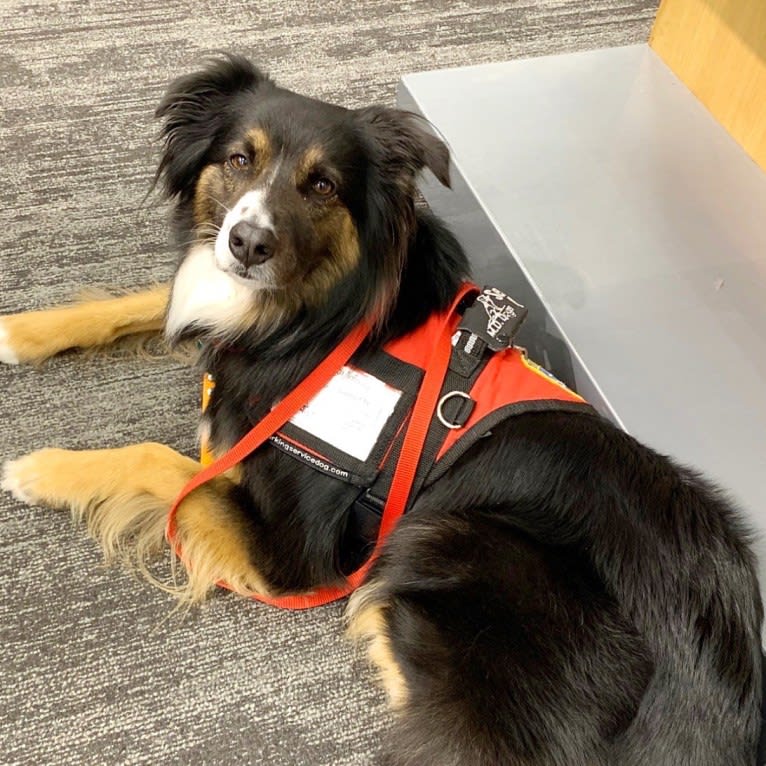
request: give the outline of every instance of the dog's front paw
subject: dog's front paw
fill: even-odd
[[[63,496],[61,485],[67,474],[67,456],[73,453],[58,449],[43,449],[5,463],[0,478],[0,487],[11,494],[19,501],[29,505],[42,504],[58,507],[67,504],[67,498]]]
[[[77,317],[71,307],[67,307],[0,316],[0,362],[15,365],[21,363],[39,363],[60,352],[79,344],[77,336],[82,332],[82,320],[78,324]],[[93,334],[100,331],[101,324],[95,317],[91,322]]]
[[[34,501],[33,497],[25,489],[25,477],[29,472],[24,470],[24,465],[25,457],[14,461],[8,461],[4,463],[0,477],[0,488],[10,493],[19,501],[31,505]]]
[[[0,362],[8,364],[18,364],[20,360],[14,349],[11,341],[10,334],[6,326],[6,323],[3,318],[0,318]]]
[[[15,365],[28,362],[39,362],[53,355],[57,341],[56,333],[51,334],[45,323],[44,319],[46,312],[32,312],[0,316],[0,363]]]

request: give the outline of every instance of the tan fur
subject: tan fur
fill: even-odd
[[[255,170],[259,172],[268,165],[272,158],[273,152],[270,139],[267,133],[262,129],[257,127],[248,131],[246,136],[254,152],[254,162]]]
[[[301,287],[302,299],[309,305],[320,305],[325,302],[328,291],[357,265],[360,255],[357,229],[349,211],[342,205],[338,203],[317,226],[318,235],[327,239],[331,257],[322,259],[315,269],[306,276]]]
[[[175,342],[171,348],[163,335],[156,329],[149,331],[130,334],[122,336],[105,346],[94,346],[80,349],[86,358],[95,355],[117,360],[128,358],[134,358],[144,362],[155,362],[169,357],[190,368],[197,364],[200,356],[200,348],[195,339],[188,339]],[[80,290],[75,298],[78,303],[94,302],[131,294],[136,291],[87,287]]]
[[[259,335],[264,336],[281,326],[297,313],[301,304],[298,296],[289,290],[281,290],[270,292],[262,291],[248,312],[244,313],[240,325],[239,330],[250,330]]]
[[[196,233],[200,240],[214,240],[219,228],[215,222],[221,220],[228,211],[224,203],[224,198],[232,196],[227,191],[227,187],[234,183],[230,178],[227,183],[227,177],[220,163],[214,163],[203,168],[196,183],[193,204],[193,210]],[[260,128],[253,128],[246,135],[246,140],[250,147],[244,150],[245,154],[252,153],[252,164],[241,176],[245,178],[253,178],[261,174],[268,166],[272,159],[273,151],[268,134]]]
[[[302,186],[307,180],[312,171],[316,169],[324,161],[324,155],[320,146],[311,146],[306,151],[296,166],[293,178],[296,187]]]
[[[229,480],[220,476],[191,494],[182,504],[177,515],[178,539],[182,548],[184,561],[188,561],[186,582],[161,582],[147,569],[152,557],[164,548],[164,533],[168,512],[174,500],[187,481],[201,469],[200,464],[161,444],[145,443],[116,449],[80,451],[44,449],[7,464],[3,478],[3,487],[27,502],[70,509],[75,518],[85,523],[91,536],[99,542],[108,561],[119,558],[142,572],[150,581],[188,603],[200,601],[223,579],[242,595],[267,592],[260,574],[250,560],[247,531],[238,511],[231,507],[226,496]]]
[[[181,594],[184,600],[194,602],[203,600],[215,583],[224,580],[233,591],[245,596],[255,593],[265,595],[269,592],[261,575],[252,563],[248,545],[249,531],[239,513],[233,513],[222,491],[229,480],[225,478],[218,478],[201,488],[182,504],[177,516],[178,534],[182,549],[184,562],[189,562],[187,568],[187,583]]]
[[[223,195],[222,176],[219,165],[207,165],[201,172],[196,185],[193,204],[194,220],[197,227],[197,233],[204,239],[214,239],[218,228],[209,223],[222,218],[226,211],[221,200]]]
[[[20,362],[40,362],[64,350],[80,347],[84,348],[105,345],[125,336],[160,331],[163,326],[169,291],[168,285],[161,285],[151,289],[104,299],[90,300],[63,307],[0,317],[0,322],[7,336],[7,342]]]
[[[407,704],[409,693],[404,676],[394,656],[385,616],[385,605],[375,599],[374,585],[364,587],[352,595],[347,612],[347,633],[352,640],[365,644],[368,658],[372,665],[377,669],[379,681],[386,692],[389,704],[393,710],[399,710]]]
[[[241,463],[238,463],[224,473],[223,475],[230,481],[235,484],[240,484],[242,480],[243,476],[243,471]]]

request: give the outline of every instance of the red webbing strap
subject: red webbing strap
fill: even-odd
[[[415,402],[382,517],[376,545],[370,558],[346,579],[346,583],[339,586],[325,586],[306,594],[271,597],[252,593],[252,598],[264,603],[286,609],[305,609],[329,603],[348,595],[362,583],[372,563],[377,556],[384,541],[406,509],[423,447],[438,401],[451,356],[451,339],[456,321],[456,309],[467,293],[477,289],[473,284],[463,284],[446,315],[425,372],[423,382]],[[277,418],[269,418],[276,412],[276,408],[229,452],[195,477],[184,489],[174,505],[168,520],[167,537],[174,544],[175,534],[175,512],[182,499],[196,487],[240,461],[282,425],[325,384],[307,394],[303,387],[313,373],[283,401],[297,399],[299,393],[301,401],[290,414],[283,418],[253,446],[243,451],[238,449],[247,441],[249,446],[254,431],[266,432],[266,428],[261,428],[268,419],[270,428]],[[336,367],[336,371],[346,362],[350,355]],[[235,450],[239,450],[233,459],[229,458]],[[330,356],[336,355],[337,347]],[[329,356],[320,366],[329,361]],[[181,555],[176,545],[176,553]],[[225,583],[218,584],[227,588]],[[333,376],[329,375],[325,383]]]
[[[449,364],[452,350],[451,338],[454,331],[454,305],[442,327],[425,371],[424,377],[414,405],[410,422],[406,432],[381,520],[376,547],[376,552],[406,509],[427,435],[435,412]],[[463,297],[466,291],[460,291],[459,300]]]
[[[233,447],[229,451],[199,472],[186,484],[177,497],[169,513],[166,528],[166,537],[180,559],[181,557],[180,547],[176,541],[176,514],[181,502],[192,492],[206,482],[228,470],[240,462],[262,444],[321,390],[343,366],[358,348],[369,333],[369,325],[362,322],[294,389],[286,396]]]

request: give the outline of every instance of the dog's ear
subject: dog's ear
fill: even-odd
[[[270,79],[245,58],[234,54],[226,54],[220,58],[211,59],[203,70],[179,78],[172,82],[155,112],[155,116],[163,120],[161,135],[164,145],[154,183],[162,179],[168,196],[184,196],[193,194],[193,182],[204,165],[206,156],[215,139],[219,137],[230,119],[232,97],[243,91],[255,91]]]
[[[449,164],[449,151],[446,145],[426,128],[428,124],[424,119],[413,113],[402,110],[379,107],[371,107],[358,110],[357,116],[365,130],[369,132],[380,151],[375,160],[379,167],[400,177],[411,179],[424,167],[428,167],[443,185],[450,187]]]

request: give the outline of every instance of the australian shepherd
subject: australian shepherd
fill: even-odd
[[[747,534],[727,498],[700,475],[647,448],[589,409],[551,408],[503,418],[434,481],[420,486],[349,603],[349,631],[367,647],[395,712],[396,732],[382,758],[399,766],[753,766],[760,725],[762,608]],[[381,106],[349,110],[283,90],[247,60],[231,54],[173,82],[157,109],[164,141],[157,177],[172,204],[181,260],[170,284],[122,296],[0,318],[0,359],[7,363],[39,361],[68,348],[102,345],[131,334],[162,330],[170,346],[192,340],[201,350],[200,366],[215,379],[213,396],[200,429],[214,456],[223,456],[360,325],[368,328],[362,352],[376,352],[447,311],[470,272],[465,252],[443,223],[416,203],[416,178],[425,167],[447,186],[449,151],[413,114]],[[186,603],[202,599],[221,582],[237,593],[275,598],[336,586],[370,554],[351,516],[364,483],[343,481],[271,440],[187,496],[175,514],[175,539],[186,573],[174,590]],[[146,562],[165,547],[169,508],[201,464],[159,443],[93,451],[43,449],[4,464],[2,486],[22,502],[70,509],[110,555],[128,559],[152,578]]]

